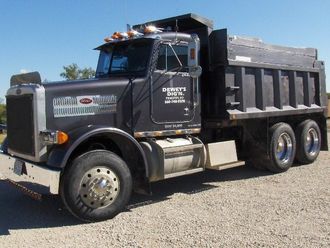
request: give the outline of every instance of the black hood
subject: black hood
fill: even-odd
[[[108,78],[70,81],[56,82],[44,84],[46,100],[46,124],[48,129],[54,130],[71,131],[82,126],[91,125],[100,125],[116,127],[128,132],[132,131],[130,125],[132,104],[131,95],[132,84],[138,81],[143,81],[146,79],[130,79],[122,77],[114,77]]]

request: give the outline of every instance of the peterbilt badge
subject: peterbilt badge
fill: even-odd
[[[89,104],[93,102],[93,100],[89,98],[82,98],[82,100],[81,98],[79,102],[82,104]]]

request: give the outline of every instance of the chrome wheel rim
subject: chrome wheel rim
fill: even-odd
[[[119,193],[120,189],[120,182],[118,177],[113,171],[108,168],[104,167],[96,167],[91,169],[85,173],[82,179],[80,186],[80,190],[79,194],[83,202],[88,206],[95,209],[96,208],[106,207],[112,204],[117,197]]]
[[[277,159],[284,163],[287,163],[290,159],[292,157],[293,147],[292,140],[288,133],[282,133],[279,137],[277,143],[276,151],[276,155]]]
[[[310,154],[311,156],[315,156],[319,148],[319,137],[317,132],[314,128],[310,128],[307,133],[305,143],[305,148],[306,152]]]

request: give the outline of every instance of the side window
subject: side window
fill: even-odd
[[[164,70],[168,71],[181,69],[178,71],[186,72],[188,71],[187,66],[187,58],[188,48],[187,46],[179,45],[172,45],[173,49],[168,45],[163,44],[160,48],[158,60],[156,69],[160,70]],[[182,68],[180,69],[180,64],[178,60],[179,59],[182,65]],[[173,51],[174,50],[176,54],[176,57]]]
[[[101,76],[107,74],[109,72],[111,56],[112,56],[112,49],[110,50],[109,48],[109,51],[107,51],[101,50],[99,58],[97,67],[96,76]]]

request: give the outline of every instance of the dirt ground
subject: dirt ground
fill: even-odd
[[[276,175],[244,166],[220,171],[212,171],[173,179],[153,184],[153,196],[134,195],[127,210],[111,220],[92,224],[82,224],[71,216],[56,197],[48,197],[42,202],[35,201],[22,194],[4,182],[0,180],[0,247],[97,247],[221,247],[330,247],[330,152],[321,152],[317,161],[309,165],[292,167],[288,172]]]

